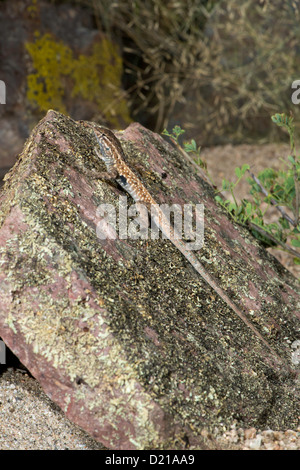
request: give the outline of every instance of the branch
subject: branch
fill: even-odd
[[[268,238],[277,245],[279,244],[284,250],[295,256],[300,259],[300,252],[299,252],[288,246],[279,240],[277,239],[262,227],[257,225],[256,224],[252,222],[248,222],[249,226],[263,235],[267,238]]]

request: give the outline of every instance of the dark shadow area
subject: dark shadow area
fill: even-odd
[[[9,368],[17,369],[20,370],[25,371],[31,376],[30,372],[27,369],[13,353],[10,349],[6,346],[1,337],[0,338],[0,376]],[[3,346],[4,343],[4,348]]]

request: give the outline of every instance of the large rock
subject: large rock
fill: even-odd
[[[8,176],[0,200],[0,336],[42,385],[47,394],[63,409],[67,416],[108,447],[122,449],[206,447],[200,432],[203,428],[222,429],[237,419],[241,426],[278,429],[292,428],[298,426],[299,408],[295,347],[299,332],[299,283],[243,229],[233,224],[214,202],[213,191],[175,151],[158,136],[136,124],[131,125],[121,136],[130,166],[138,172],[157,202],[205,203],[205,245],[197,254],[204,266],[240,308],[241,315],[237,315],[202,279],[169,240],[99,239],[96,232],[101,218],[97,209],[102,202],[118,207],[121,188],[92,178],[84,170],[104,169],[94,154],[91,134],[81,124],[51,110],[34,130],[16,164]]]

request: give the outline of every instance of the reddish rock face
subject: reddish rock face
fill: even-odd
[[[235,420],[248,427],[293,428],[298,422],[299,398],[296,389],[296,365],[292,360],[299,322],[299,289],[297,281],[244,230],[230,222],[220,208],[215,205],[213,190],[194,173],[194,169],[158,136],[137,125],[131,125],[121,136],[128,164],[140,177],[157,202],[182,204],[188,202],[205,203],[205,244],[197,255],[205,267],[241,308],[248,322],[237,316],[201,278],[168,240],[115,239],[99,239],[96,226],[101,222],[100,205],[107,202],[117,209],[122,189],[92,178],[91,170],[103,171],[102,163],[97,160],[91,135],[81,124],[51,110],[34,130],[14,168],[8,176],[0,201],[0,336],[42,385],[48,395],[63,409],[67,416],[108,447],[115,449],[169,448],[206,447],[200,429],[227,426]]]

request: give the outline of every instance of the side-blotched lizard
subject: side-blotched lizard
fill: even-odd
[[[252,330],[255,334],[272,352],[275,357],[282,363],[282,360],[269,345],[259,332],[247,318],[243,311],[229,297],[226,293],[206,270],[194,253],[187,248],[185,242],[177,236],[172,226],[156,202],[140,180],[132,170],[127,165],[124,157],[124,153],[120,142],[113,132],[108,129],[98,126],[91,125],[84,121],[80,121],[86,128],[92,128],[98,145],[94,150],[96,154],[106,165],[107,172],[95,173],[94,177],[106,180],[114,180],[138,203],[145,205],[149,213],[154,219],[155,223],[163,233],[183,255],[190,263],[196,271],[212,288],[221,298]]]

